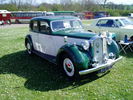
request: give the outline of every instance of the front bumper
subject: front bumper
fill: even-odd
[[[121,57],[118,58],[114,60],[111,60],[107,61],[107,63],[100,65],[97,66],[93,68],[85,70],[79,71],[80,76],[81,75],[83,75],[97,71],[101,69],[103,69],[107,67],[112,66],[117,62],[123,58]]]

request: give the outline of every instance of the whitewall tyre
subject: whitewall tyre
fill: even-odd
[[[26,44],[27,52],[29,55],[32,55],[32,47],[30,43],[29,44],[29,40]]]
[[[74,65],[70,58],[65,58],[63,61],[63,68],[65,72],[68,77],[73,77],[75,73],[75,70]]]

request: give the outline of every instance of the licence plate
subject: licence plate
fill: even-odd
[[[110,66],[105,68],[104,68],[98,71],[98,73],[103,73],[112,68],[112,66]]]

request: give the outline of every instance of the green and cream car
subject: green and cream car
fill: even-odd
[[[89,25],[86,26],[87,30],[92,31],[98,33],[103,31],[107,31],[111,33],[112,33],[112,38],[115,38],[117,42],[118,41],[123,40],[126,34],[127,35],[129,39],[132,35],[133,37],[133,21],[130,19],[126,17],[104,17],[102,18],[96,19],[91,23],[93,24]]]
[[[25,45],[29,54],[36,54],[56,64],[63,69],[65,74],[70,78],[74,77],[78,75],[83,75],[97,71],[105,71],[110,69],[115,63],[121,59],[121,57],[119,57],[119,50],[118,46],[114,40],[105,36],[101,37],[94,33],[89,32],[85,32],[82,27],[82,24],[79,18],[75,17],[62,17],[64,16],[58,17],[52,16],[50,17],[38,17],[31,19],[30,24],[30,34],[27,35],[25,39]]]

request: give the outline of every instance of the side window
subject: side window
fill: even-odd
[[[117,26],[119,27],[123,25],[122,24],[117,18],[115,21]]]
[[[40,32],[47,34],[51,33],[50,32],[50,28],[47,22],[43,21],[40,21]]]
[[[106,26],[107,20],[102,19],[101,21],[100,19],[96,25],[97,26],[107,27]]]
[[[115,27],[116,26],[114,22],[115,21],[110,19],[106,20],[108,19],[103,20],[105,19],[101,20],[96,24],[96,26],[109,27]]]
[[[115,25],[114,21],[112,20],[108,20],[106,24],[107,27],[114,27]]]

